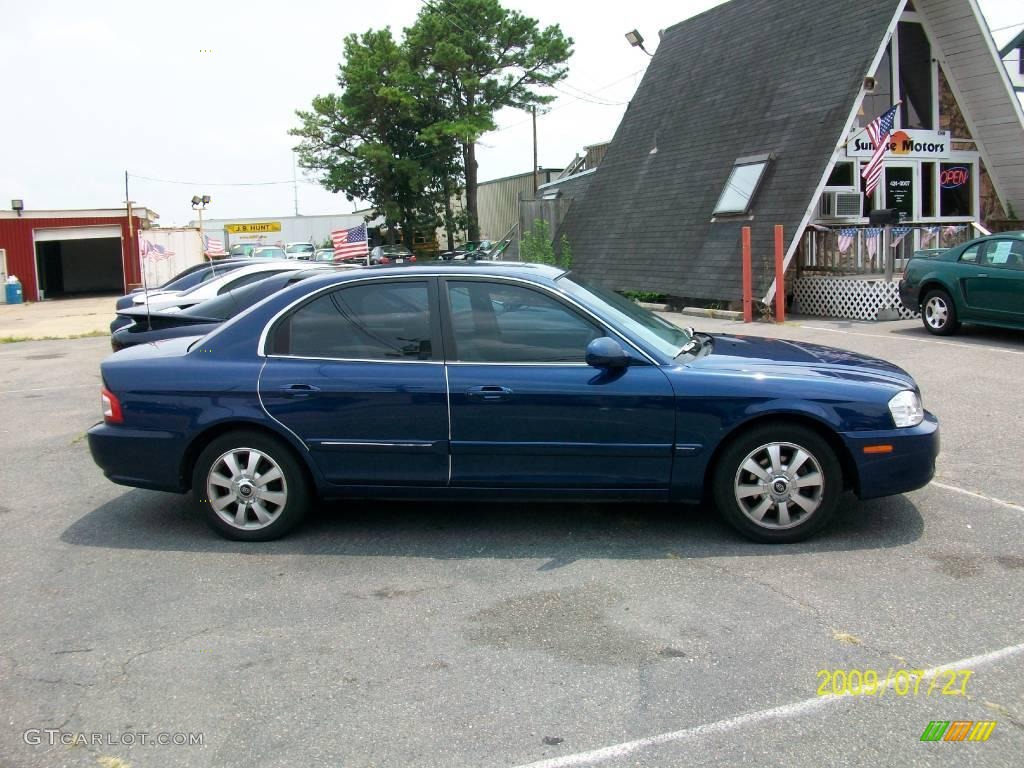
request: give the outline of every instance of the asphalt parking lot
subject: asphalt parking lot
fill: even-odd
[[[846,496],[833,526],[810,543],[778,547],[751,544],[739,538],[709,510],[637,505],[457,505],[422,503],[363,503],[322,507],[299,531],[281,541],[251,546],[222,540],[209,530],[186,498],[114,486],[93,465],[82,433],[99,418],[98,364],[110,348],[105,338],[0,345],[0,766],[158,766],[470,766],[1019,765],[1024,744],[1024,485],[1021,481],[1024,334],[968,328],[946,341],[930,337],[914,322],[871,324],[809,320],[780,327],[759,324],[747,332],[825,343],[887,358],[912,372],[942,424],[942,449],[935,483],[915,493],[865,503]],[[898,671],[942,669],[971,675],[896,678],[873,695],[819,698],[820,670]],[[996,721],[988,742],[922,743],[920,735],[932,721]],[[738,323],[678,317],[703,330],[745,331]],[[160,735],[203,743],[154,745]]]

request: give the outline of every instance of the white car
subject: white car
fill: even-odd
[[[158,294],[150,296],[149,309],[154,312],[174,312],[176,308],[182,308],[194,305],[213,297],[282,272],[317,268],[305,262],[293,260],[284,261],[280,260],[272,261],[268,260],[239,268],[207,281],[184,292]],[[145,294],[139,294],[134,300],[134,307],[143,307],[147,304]]]
[[[315,245],[311,242],[294,242],[286,244],[285,249],[286,257],[290,259],[311,260],[317,250]]]

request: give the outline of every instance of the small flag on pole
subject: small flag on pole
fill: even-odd
[[[884,156],[888,148],[889,138],[894,126],[896,114],[900,104],[899,101],[882,115],[876,118],[867,126],[866,131],[874,148],[873,155],[863,171],[862,176],[866,181],[865,194],[870,195],[878,184],[884,164]]]
[[[335,260],[342,260],[361,256],[365,257],[368,251],[368,236],[366,224],[364,223],[356,227],[332,231],[331,235]]]
[[[203,235],[205,255],[209,257],[222,256],[226,254],[224,247],[223,241],[218,239],[213,238],[208,235]]]

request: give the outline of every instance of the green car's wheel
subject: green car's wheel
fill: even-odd
[[[931,333],[937,335],[950,335],[956,332],[960,326],[953,301],[947,292],[941,289],[933,289],[926,294],[921,306],[922,320],[924,327]]]

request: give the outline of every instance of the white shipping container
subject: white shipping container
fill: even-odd
[[[206,261],[198,228],[154,228],[139,231],[140,250],[144,255],[142,261],[145,272],[145,285],[151,288],[167,282],[175,275],[189,267]],[[147,241],[150,247],[147,248],[143,241]]]

